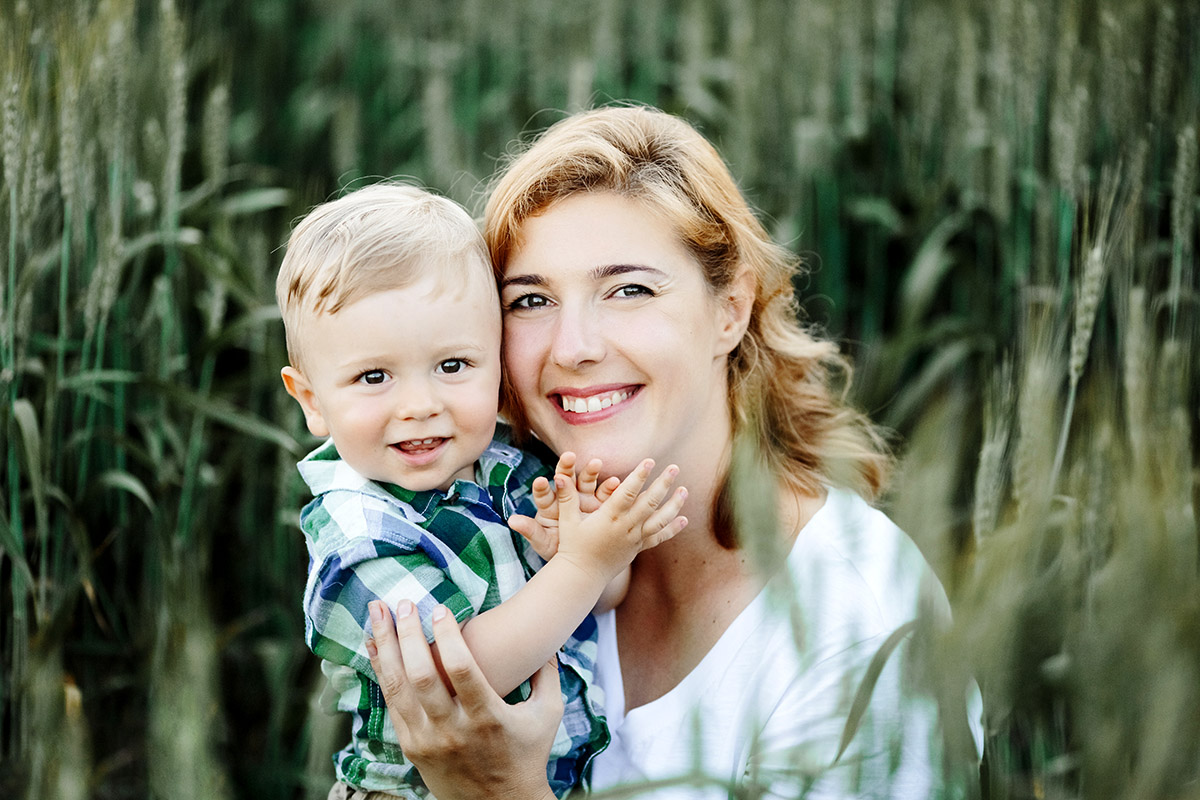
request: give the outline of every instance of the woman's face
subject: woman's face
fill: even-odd
[[[598,457],[604,461],[603,474],[625,476],[643,458],[652,457],[662,466],[679,463],[685,479],[694,470],[715,469],[730,437],[725,358],[742,336],[730,303],[712,297],[699,266],[670,227],[646,205],[609,193],[580,193],[560,201],[523,224],[520,245],[509,258],[501,286],[505,368],[535,434],[557,452],[572,450],[583,459]]]

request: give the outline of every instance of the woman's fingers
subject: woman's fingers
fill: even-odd
[[[396,611],[396,630],[406,684],[410,687],[425,715],[434,721],[447,719],[454,711],[454,702],[442,680],[432,651],[426,639],[415,608],[411,601],[403,600],[398,605]]]
[[[525,708],[538,722],[537,729],[547,727],[556,730],[563,716],[564,708],[556,658],[552,658],[531,677],[531,695],[524,704]]]
[[[405,673],[395,627],[390,612],[381,601],[372,601],[369,605],[372,624],[373,638],[367,640],[366,647],[377,681],[380,686],[398,734],[403,737],[406,731],[406,721],[416,721],[420,708],[405,678]]]
[[[443,670],[455,691],[459,703],[468,714],[475,715],[485,711],[498,697],[478,666],[462,635],[460,627],[454,617],[441,605],[434,609],[432,616],[432,626]]]

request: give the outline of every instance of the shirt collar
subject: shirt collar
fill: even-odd
[[[476,502],[490,505],[506,518],[513,512],[507,507],[507,484],[523,458],[521,452],[510,445],[493,440],[475,463],[474,482],[458,479],[446,490],[412,491],[394,484],[371,481],[358,474],[341,459],[331,438],[320,445],[299,462],[298,469],[314,495],[336,490],[370,491],[371,487],[382,489],[387,495],[407,504],[424,517],[428,517],[438,506]]]

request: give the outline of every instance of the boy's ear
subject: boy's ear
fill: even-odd
[[[289,365],[282,368],[281,377],[287,391],[299,404],[303,411],[309,431],[315,436],[324,437],[331,435],[320,410],[315,393],[307,379],[300,371]]]
[[[755,283],[754,274],[743,264],[734,278],[723,291],[719,299],[720,305],[719,318],[721,323],[717,341],[718,348],[715,355],[724,356],[733,351],[740,343],[748,326],[755,295]]]

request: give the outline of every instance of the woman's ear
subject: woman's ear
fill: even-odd
[[[730,283],[722,292],[720,298],[720,327],[717,340],[718,348],[716,355],[727,355],[739,345],[747,329],[754,301],[756,285],[753,273],[746,265],[740,265],[737,273]]]
[[[320,410],[319,403],[310,383],[300,371],[289,365],[281,368],[281,377],[287,391],[298,403],[303,411],[308,429],[313,435],[321,437],[329,436],[329,429]]]

